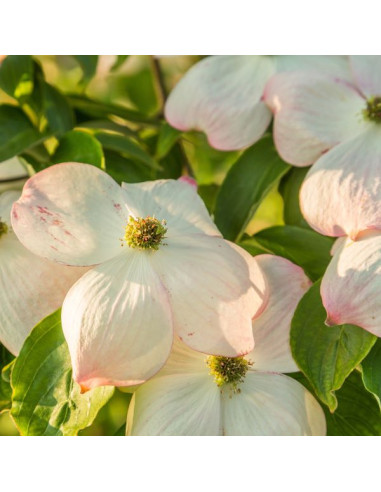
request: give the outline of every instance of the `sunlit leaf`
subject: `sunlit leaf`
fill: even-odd
[[[368,332],[354,325],[347,325],[328,327],[324,324],[326,313],[320,298],[320,282],[316,282],[302,298],[295,312],[292,322],[290,342],[293,356],[297,364],[309,380],[319,398],[333,411],[337,406],[335,391],[341,388],[345,380],[369,352],[376,341],[376,337]]]
[[[32,57],[28,55],[8,55],[3,61],[0,66],[0,88],[9,95],[17,99],[21,99],[26,96],[30,95],[33,91],[34,85],[33,81],[34,73],[34,66]]]
[[[13,400],[11,412],[13,418],[22,435],[76,435],[79,430],[91,425],[98,412],[112,396],[114,388],[110,387],[99,387],[81,395],[79,385],[72,380],[72,372],[70,358],[67,345],[62,332],[60,309],[40,322],[33,330],[27,339],[14,365],[11,378],[11,382],[13,390]]]
[[[123,65],[126,60],[129,56],[130,55],[117,55],[116,61],[115,62],[111,68],[111,71],[115,71],[122,65]]]
[[[51,160],[53,163],[70,162],[77,162],[91,164],[98,167],[104,167],[104,159],[102,147],[96,138],[88,133],[81,131],[76,131],[74,130],[67,133],[60,139],[59,144],[54,153]]]

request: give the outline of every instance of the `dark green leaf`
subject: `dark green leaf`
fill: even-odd
[[[115,62],[111,68],[111,71],[116,71],[126,60],[129,56],[130,55],[117,55],[117,58]]]
[[[215,206],[216,200],[217,195],[219,190],[219,186],[214,184],[210,184],[212,185],[202,185],[198,187],[198,192],[199,194],[203,200],[210,214],[213,214]]]
[[[158,142],[157,140],[156,158],[160,159],[166,156],[181,136],[181,132],[165,123],[161,127],[159,133]]]
[[[155,179],[178,179],[182,174],[183,163],[182,161],[183,157],[180,146],[176,143],[172,148],[164,157],[159,160],[159,164],[162,169],[156,172]]]
[[[300,209],[299,200],[299,193],[301,185],[306,175],[310,168],[306,167],[300,168],[292,167],[290,171],[282,178],[279,189],[284,201],[284,220],[286,224],[310,228],[303,217]]]
[[[95,75],[98,61],[98,55],[74,55],[74,57],[81,67],[83,73],[83,77],[82,79],[84,84],[87,84],[93,77]]]
[[[51,160],[53,163],[70,162],[77,162],[91,164],[98,167],[104,167],[104,159],[102,147],[96,138],[88,133],[81,131],[76,131],[74,130],[67,133],[60,139],[59,144],[54,153]]]
[[[91,425],[98,412],[112,396],[114,388],[110,387],[102,387],[94,389],[84,394],[80,394],[80,386],[72,380],[72,372],[70,358],[67,345],[62,332],[60,309],[40,322],[33,330],[25,342],[14,365],[11,378],[11,382],[13,390],[13,400],[11,412],[13,418],[22,435],[76,435],[79,430]]]
[[[0,66],[0,88],[4,90],[9,95],[17,99],[21,99],[26,96],[28,96],[33,92],[34,82],[33,84],[34,70],[34,65],[31,56],[27,55],[8,55],[3,61]]]
[[[376,402],[370,393],[366,391],[362,383],[360,373],[355,370],[349,376],[344,383],[341,389],[336,392],[338,405],[334,413],[331,413],[328,408],[324,405],[321,405],[325,413],[327,425],[327,436],[377,436],[381,435],[381,422],[380,413]],[[302,373],[294,373],[288,375],[301,383],[313,394],[315,393],[309,382]]]
[[[229,171],[221,187],[217,200],[215,211],[215,221],[219,229],[225,238],[234,241],[239,240],[251,218],[264,198],[290,167],[281,160],[274,147],[271,136],[266,136],[253,146],[245,151]]]
[[[354,371],[348,378],[342,388],[337,392],[338,406],[337,410],[327,418],[327,435],[347,435],[370,436],[381,436],[381,423],[380,412],[377,404],[371,394],[366,391],[362,383],[361,376],[358,371]]]
[[[59,92],[56,88],[45,82],[42,82],[43,107],[45,115],[48,121],[49,129],[55,134],[62,134],[72,129],[74,125],[74,114],[65,96]]]
[[[243,237],[242,239],[238,244],[247,251],[253,256],[255,256],[261,254],[273,254],[273,252],[272,251],[265,248],[260,244],[256,241],[255,236],[251,237]]]
[[[112,115],[117,116],[128,121],[157,125],[158,121],[138,112],[121,106],[117,106],[96,101],[89,99],[83,96],[71,95],[69,101],[72,107],[77,110],[92,117],[99,118],[107,118]]]
[[[308,276],[313,280],[319,279],[324,273],[331,259],[330,251],[334,242],[333,239],[321,235],[312,230],[299,227],[285,225],[287,226],[277,226],[262,230],[254,236],[255,240],[264,248],[275,254],[286,258],[303,268]]]
[[[370,352],[364,360],[362,361],[363,379],[365,387],[374,395],[381,409],[381,340],[379,337],[377,341]]]
[[[40,142],[42,138],[42,136],[32,124],[22,110],[16,107],[8,105],[0,105],[0,162],[19,154],[34,145]]]
[[[119,184],[123,182],[134,183],[145,181],[153,180],[152,172],[150,169],[122,156],[116,152],[105,150],[105,158],[107,171]]]
[[[96,137],[105,149],[112,150],[120,153],[129,158],[137,160],[151,168],[156,169],[162,169],[159,165],[142,146],[130,138],[124,135],[101,132],[96,133]]]
[[[324,324],[326,317],[326,312],[322,304],[320,294],[320,282],[316,282],[309,290],[301,300],[296,310],[292,321],[291,334],[291,346],[293,357],[300,368],[307,377],[319,398],[333,411],[337,406],[335,391],[339,389],[353,369],[362,361],[376,341],[376,337],[364,330],[354,325],[347,325],[328,327]]]

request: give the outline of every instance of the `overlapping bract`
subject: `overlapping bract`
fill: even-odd
[[[290,351],[289,336],[291,318],[298,302],[309,286],[309,282],[302,270],[284,258],[265,255],[251,259],[262,271],[266,281],[267,302],[252,324],[256,347],[246,357],[252,364],[237,392],[228,384],[221,388],[216,385],[204,355],[191,350],[179,341],[175,342],[170,358],[159,374],[136,391],[130,407],[127,423],[127,433],[134,435],[325,435],[325,419],[323,411],[310,393],[299,383],[281,373],[297,370]]]
[[[58,265],[34,255],[20,243],[12,229],[10,215],[12,204],[21,196],[19,191],[6,191],[0,195],[0,223],[5,224],[6,232],[0,234],[0,342],[14,354],[18,354],[27,336],[34,326],[43,318],[61,306],[64,298],[69,289],[87,269],[81,268],[74,268]]]
[[[170,353],[174,330],[185,343],[194,349],[213,354],[236,356],[249,352],[254,346],[250,320],[263,300],[253,288],[253,274],[250,270],[250,256],[243,250],[222,239],[194,187],[184,182],[165,180],[120,186],[101,170],[89,165],[74,163],[55,165],[33,177],[25,185],[22,196],[12,209],[12,224],[22,243],[35,253],[58,262],[71,265],[97,265],[75,284],[66,297],[62,312],[63,329],[71,354],[75,379],[86,389],[105,384],[134,385],[147,379],[159,370]],[[148,217],[166,221],[167,233],[158,250],[131,248],[123,238],[130,217]]]

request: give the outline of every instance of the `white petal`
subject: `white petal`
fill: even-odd
[[[380,301],[381,283],[381,234],[375,231],[371,231],[362,234],[360,238],[354,242],[349,239],[338,247],[324,275],[321,286],[322,299],[328,315],[327,324],[332,325],[338,325],[347,323],[357,325],[369,331],[379,337],[381,336],[381,305]]]
[[[205,370],[205,374],[180,374],[155,378],[140,387],[135,393],[129,408],[127,420],[127,435],[155,436],[160,435],[185,436],[199,436],[203,435],[210,436],[220,435],[220,390]]]
[[[176,374],[197,374],[204,373],[207,367],[207,356],[190,348],[179,339],[177,335],[175,335],[170,355],[164,366],[156,376],[159,377]]]
[[[0,238],[0,342],[6,346],[11,353],[18,354],[28,334],[38,322],[61,306],[67,292],[77,279],[88,270],[84,268],[67,267],[53,263],[35,256],[20,243],[13,232],[9,232]]]
[[[71,354],[74,379],[85,389],[107,384],[122,386],[140,384],[158,371],[164,364],[171,349],[173,337],[173,325],[171,311],[166,292],[150,263],[150,253],[128,249],[116,258],[94,268],[78,281],[69,292],[63,305],[62,316],[63,329]]]
[[[236,356],[248,353],[253,347],[251,320],[258,308],[257,295],[250,280],[251,256],[245,252],[241,254],[225,240],[202,235],[192,235],[170,241],[152,256],[155,267],[168,291],[173,312],[176,331],[182,341],[195,350],[215,355]]]
[[[211,56],[194,65],[185,76],[181,79],[168,98],[165,109],[165,115],[170,124],[180,130],[197,129],[206,132],[210,145],[221,150],[231,150],[244,148],[252,144],[262,136],[271,120],[271,114],[261,100],[266,83],[275,70],[274,61],[264,56]]]
[[[259,435],[266,436],[290,436],[313,435],[325,435],[326,431],[325,417],[322,409],[315,399],[301,384],[289,377],[279,374],[253,372],[247,372],[245,380],[240,387],[241,392],[231,395],[224,390],[222,405],[223,434],[232,436],[236,435],[249,436]]]
[[[346,56],[320,55],[282,55],[276,57],[277,72],[303,70],[313,70],[345,80],[351,81],[352,77],[348,57]]]
[[[53,166],[33,176],[25,185],[20,200],[13,206],[12,219],[13,227],[21,242],[29,249],[36,254],[61,263],[80,266],[97,264],[112,258],[120,252],[124,229],[128,219],[128,213],[123,202],[123,194],[119,185],[103,171],[91,165],[75,163],[66,163]]]
[[[300,198],[301,207],[304,217],[311,226],[321,234],[332,236],[349,235],[354,240],[360,232],[366,229],[381,229],[381,177],[380,173],[381,161],[381,128],[375,125],[357,137],[343,143],[330,151],[316,162],[307,175],[301,189]]]
[[[11,211],[13,204],[20,197],[21,191],[10,190],[4,192],[0,194],[0,221],[7,224],[8,227],[11,227]]]
[[[271,255],[259,255],[254,258],[262,270],[267,281],[269,291],[267,304],[260,316],[253,320],[253,332],[255,344],[255,349],[245,357],[254,363],[254,369],[262,371],[291,372],[299,370],[292,357],[289,341],[291,322],[294,312],[301,298],[308,289],[311,283],[300,267],[283,258]]]
[[[185,182],[177,180],[158,180],[134,184],[123,183],[122,186],[124,193],[125,201],[131,214],[136,217],[145,217],[150,216],[162,220],[166,220],[168,231],[166,235],[168,238],[179,235],[187,234],[202,233],[220,236],[220,233],[210,217],[205,205],[194,187]]]
[[[360,133],[369,125],[362,116],[362,111],[366,105],[365,101],[355,88],[346,82],[313,72],[297,72],[283,73],[275,75],[266,86],[265,99],[275,114],[274,127],[274,140],[278,151],[284,160],[296,166],[308,166],[317,160],[321,154],[339,143]]]
[[[376,55],[374,56],[351,56],[350,61],[354,78],[359,87],[366,97],[377,96],[381,96],[381,55]]]

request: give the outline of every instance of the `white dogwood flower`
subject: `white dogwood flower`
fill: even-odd
[[[296,306],[310,284],[303,271],[284,258],[264,255],[251,260],[264,272],[268,300],[262,311],[251,324],[256,344],[254,350],[244,357],[235,358],[207,356],[193,351],[177,340],[166,366],[155,377],[137,389],[130,404],[127,420],[127,435],[325,435],[326,429],[324,413],[314,397],[298,382],[281,372],[296,372],[297,368],[292,358],[289,343],[290,322]]]
[[[74,283],[87,269],[67,267],[53,263],[34,255],[20,243],[12,229],[10,215],[12,204],[21,196],[19,191],[6,191],[0,195],[0,342],[11,352],[17,356],[30,330],[42,319],[60,307],[68,290]]]
[[[348,236],[355,241],[358,234],[367,229],[381,229],[381,179],[380,175],[381,157],[381,56],[352,56],[350,60],[353,73],[353,83],[323,73],[311,72],[284,73],[276,75],[266,87],[265,99],[274,110],[274,138],[277,149],[283,159],[296,166],[306,166],[314,163],[303,184],[300,195],[301,208],[304,216],[310,225],[321,234],[332,236]]]
[[[198,130],[205,132],[212,147],[221,150],[237,150],[250,146],[262,137],[270,122],[273,115],[262,98],[267,83],[275,73],[305,69],[315,69],[346,80],[350,78],[349,66],[345,57],[335,56],[228,56],[210,56],[195,64],[184,76],[170,94],[165,107],[165,116],[170,124],[181,131]]]
[[[210,217],[194,186],[176,180],[163,180],[120,186],[102,170],[86,164],[68,163],[53,166],[33,176],[26,184],[21,198],[13,207],[12,224],[21,242],[34,253],[67,265],[96,265],[75,284],[66,297],[62,312],[63,329],[71,354],[74,378],[85,389],[107,384],[123,386],[138,384],[155,374],[164,364],[171,350],[174,330],[183,341],[193,349],[216,355],[236,356],[248,353],[253,347],[251,319],[264,300],[253,288],[250,255],[223,239]]]

